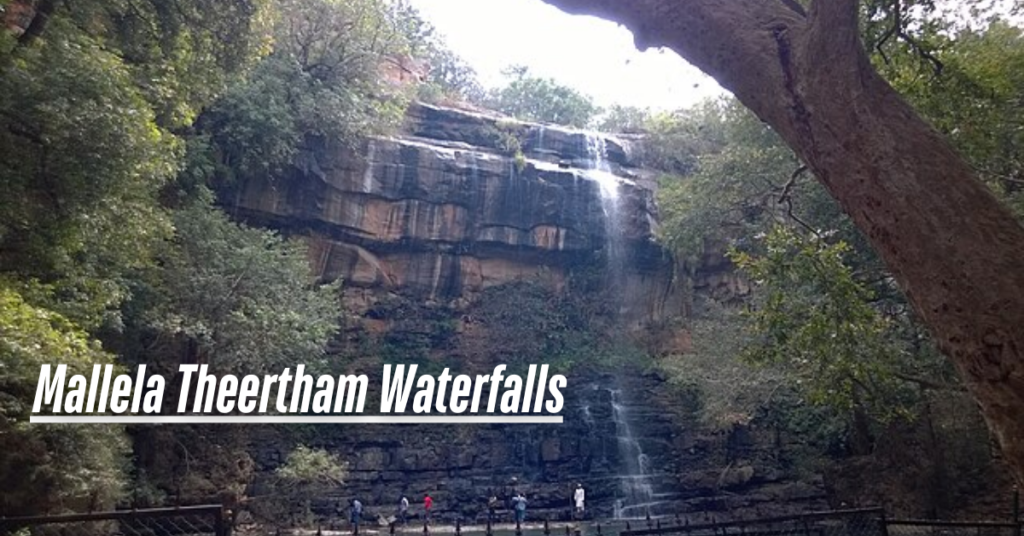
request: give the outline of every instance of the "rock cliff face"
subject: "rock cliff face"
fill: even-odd
[[[414,516],[425,492],[435,499],[435,515],[446,522],[486,522],[486,501],[492,493],[504,502],[498,514],[502,522],[510,521],[507,499],[516,491],[523,492],[529,499],[529,520],[568,520],[573,485],[582,482],[587,492],[588,518],[602,520],[638,518],[671,514],[714,515],[721,519],[737,516],[774,515],[824,509],[828,506],[820,477],[798,477],[786,468],[791,438],[778,438],[771,430],[741,429],[728,434],[702,431],[685,413],[656,394],[662,388],[658,379],[630,374],[628,378],[599,375],[570,377],[571,390],[567,396],[563,425],[490,425],[318,427],[315,446],[335,452],[350,463],[346,486],[317,496],[310,508],[326,525],[340,525],[350,498],[360,498],[371,519],[392,515],[402,494],[411,498]],[[288,430],[277,430],[260,436],[250,449],[263,475],[281,463],[296,441]],[[631,436],[641,446],[650,493],[642,499],[628,494],[639,489],[626,484],[631,461],[625,457],[638,454],[623,446],[622,412],[631,429]],[[250,493],[258,497],[274,493],[266,476],[258,478]]]
[[[454,316],[461,339],[472,339],[477,326],[464,320],[486,289],[522,280],[562,293],[576,274],[597,269],[613,304],[615,324],[635,335],[687,312],[682,282],[675,274],[672,259],[654,240],[658,219],[650,177],[631,160],[628,144],[578,131],[515,122],[462,111],[419,105],[412,107],[404,135],[374,139],[359,148],[313,147],[290,173],[272,180],[248,180],[223,197],[238,217],[308,238],[317,272],[324,280],[343,279],[345,309],[363,332],[378,336],[445,338],[431,331]],[[794,479],[778,456],[783,440],[770,431],[701,433],[689,409],[681,408],[657,378],[644,376],[638,367],[607,372],[580,372],[570,377],[563,425],[320,427],[313,444],[338,453],[351,464],[348,485],[314,502],[314,512],[329,519],[342,514],[346,498],[359,497],[371,514],[391,515],[402,493],[416,503],[430,491],[443,518],[480,519],[491,492],[506,500],[514,487],[528,494],[532,519],[566,517],[573,484],[586,486],[590,516],[605,518],[684,512],[764,510],[776,512],[824,506],[821,482]],[[262,435],[250,448],[263,475],[279,464],[298,441],[286,430]],[[481,337],[479,351],[459,354],[459,370],[494,367],[493,339]],[[699,279],[699,285],[728,290],[733,284],[713,270]],[[660,351],[688,344],[687,336],[656,338]],[[262,477],[255,482],[255,495],[273,492]],[[399,297],[405,305],[380,312]],[[380,373],[377,363],[364,367],[368,374]]]
[[[405,136],[373,139],[359,149],[320,147],[301,156],[300,165],[285,177],[246,181],[231,201],[240,216],[309,237],[316,267],[323,279],[344,279],[351,311],[365,310],[380,292],[397,291],[463,306],[483,289],[518,279],[531,279],[558,290],[574,267],[599,263],[607,255],[610,239],[600,185],[588,172],[602,156],[587,149],[594,137],[578,131],[505,121],[487,116],[419,104],[411,109]],[[651,188],[644,186],[643,171],[633,167],[626,147],[611,139],[603,140],[605,162],[618,176],[618,222],[627,261],[612,283],[621,287],[623,323],[635,328],[682,313],[684,303],[670,257],[653,240],[658,215]],[[369,298],[363,289],[374,289]]]

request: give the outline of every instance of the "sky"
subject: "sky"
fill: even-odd
[[[669,50],[652,49],[642,53],[635,48],[631,33],[622,26],[598,18],[569,15],[538,0],[411,0],[411,4],[443,34],[450,48],[476,69],[483,85],[491,87],[503,84],[502,69],[513,64],[527,65],[534,75],[549,77],[589,95],[600,105],[621,104],[667,110],[688,107],[708,97],[725,93],[716,83]]]

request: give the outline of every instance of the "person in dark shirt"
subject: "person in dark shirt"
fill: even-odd
[[[487,506],[488,508],[488,522],[493,524],[496,510],[498,508],[499,502],[498,498],[492,494],[488,500]]]

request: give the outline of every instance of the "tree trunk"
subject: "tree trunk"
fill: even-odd
[[[872,67],[858,37],[858,0],[815,0],[808,14],[781,0],[545,0],[569,12],[591,14],[623,23],[632,30],[638,47],[667,46],[713,77],[763,120],[770,124],[804,161],[867,236],[946,355],[953,361],[971,394],[975,397],[1019,484],[1024,485],[1024,230],[938,132],[929,126]]]

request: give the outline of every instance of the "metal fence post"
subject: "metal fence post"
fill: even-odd
[[[1015,536],[1021,536],[1022,526],[1021,528],[1020,506],[1020,491],[1015,485],[1013,493],[1013,519],[1014,527],[1013,531]]]
[[[226,531],[226,527],[224,511],[223,505],[222,508],[217,511],[215,515],[215,524],[214,528],[215,530],[216,536],[228,536]]]

